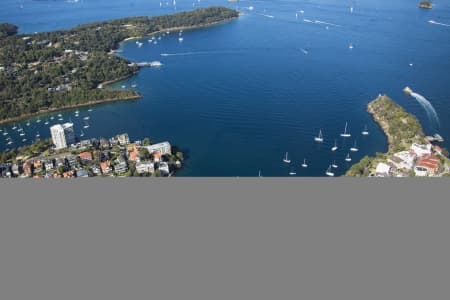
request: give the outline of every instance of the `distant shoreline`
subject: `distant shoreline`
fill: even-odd
[[[23,114],[16,116],[3,119],[0,119],[0,125],[30,118],[36,116],[53,112],[80,107],[95,105],[110,102],[129,100],[133,100],[142,98],[142,95],[129,89],[125,90],[129,92],[133,92],[133,95],[122,97],[90,101],[83,103],[68,105],[64,105],[60,107],[47,108],[43,107],[38,111]],[[166,32],[172,32],[182,30],[191,30],[209,27],[228,22],[229,22],[240,17],[238,16],[231,16],[233,17],[224,18],[219,21],[213,21],[208,23],[196,25],[188,26],[171,27],[146,34],[145,32],[143,36],[137,36],[129,37],[117,42],[110,51],[109,54],[114,54],[117,56],[118,51],[123,43],[133,40],[156,35]],[[133,73],[126,76],[102,82],[97,84],[97,88],[105,89],[112,84],[132,77],[138,74],[141,68],[139,66]],[[85,100],[90,100],[87,96]]]
[[[65,106],[57,108],[51,108],[47,110],[42,110],[37,112],[24,115],[12,118],[11,118],[0,120],[0,125],[16,121],[20,121],[32,117],[54,112],[66,110],[76,108],[106,103],[122,101],[134,100],[142,98],[142,95],[138,94],[133,96],[117,98],[114,98],[102,100],[97,100],[84,103]],[[122,78],[118,81],[123,80]]]

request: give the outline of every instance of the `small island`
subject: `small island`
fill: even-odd
[[[368,104],[367,110],[380,126],[387,137],[388,141],[388,151],[385,153],[377,153],[375,157],[365,156],[361,161],[354,165],[346,172],[346,176],[363,177],[411,177],[415,176],[426,177],[436,177],[449,176],[450,172],[449,168],[450,164],[448,157],[449,154],[447,150],[435,144],[431,144],[425,135],[421,125],[415,116],[406,112],[403,108],[386,95],[381,95]],[[405,91],[409,92],[410,88]]]
[[[419,3],[419,7],[422,8],[427,9],[431,9],[433,7],[433,3],[429,1],[422,1]]]
[[[8,23],[0,24],[0,124],[25,118],[42,113],[81,106],[86,106],[111,101],[137,99],[142,97],[134,90],[106,88],[108,84],[125,79],[136,74],[141,66],[114,54],[123,41],[172,31],[205,27],[231,20],[240,16],[237,11],[223,7],[210,7],[208,8],[154,17],[133,17],[81,25],[72,29],[30,34],[17,34],[17,26]]]

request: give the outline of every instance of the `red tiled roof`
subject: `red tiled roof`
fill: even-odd
[[[79,154],[80,159],[88,159],[88,160],[92,159],[92,153],[90,152],[83,152]]]

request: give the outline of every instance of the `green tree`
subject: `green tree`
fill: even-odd
[[[145,146],[149,146],[151,143],[150,139],[147,137],[145,137],[142,142],[142,145]]]

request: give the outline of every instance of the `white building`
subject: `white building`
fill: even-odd
[[[63,124],[57,124],[51,127],[50,128],[53,143],[56,147],[56,149],[60,149],[67,148],[67,147],[75,142],[75,138],[73,126],[73,123],[67,123]]]
[[[154,171],[154,165],[152,162],[148,161],[144,161],[136,164],[136,169],[137,173],[141,174],[144,173],[153,173]]]
[[[167,142],[164,142],[148,146],[147,147],[149,153],[151,154],[157,152],[158,152],[162,155],[169,154],[171,154],[171,147],[170,143],[166,141]]]
[[[392,163],[396,168],[401,169],[411,170],[413,168],[416,157],[417,157],[415,153],[411,151],[404,151],[396,153],[392,156],[392,157],[388,159],[388,162]]]
[[[413,143],[410,148],[412,150],[416,153],[418,157],[422,157],[424,155],[430,154],[433,152],[431,151],[432,145],[430,144],[424,145],[416,144],[418,143]]]
[[[376,168],[376,176],[379,177],[386,177],[390,176],[390,171],[391,167],[388,165],[384,163],[379,163]]]
[[[166,176],[169,175],[170,172],[168,164],[165,162],[160,162],[159,165],[159,170],[161,171],[162,175]]]

